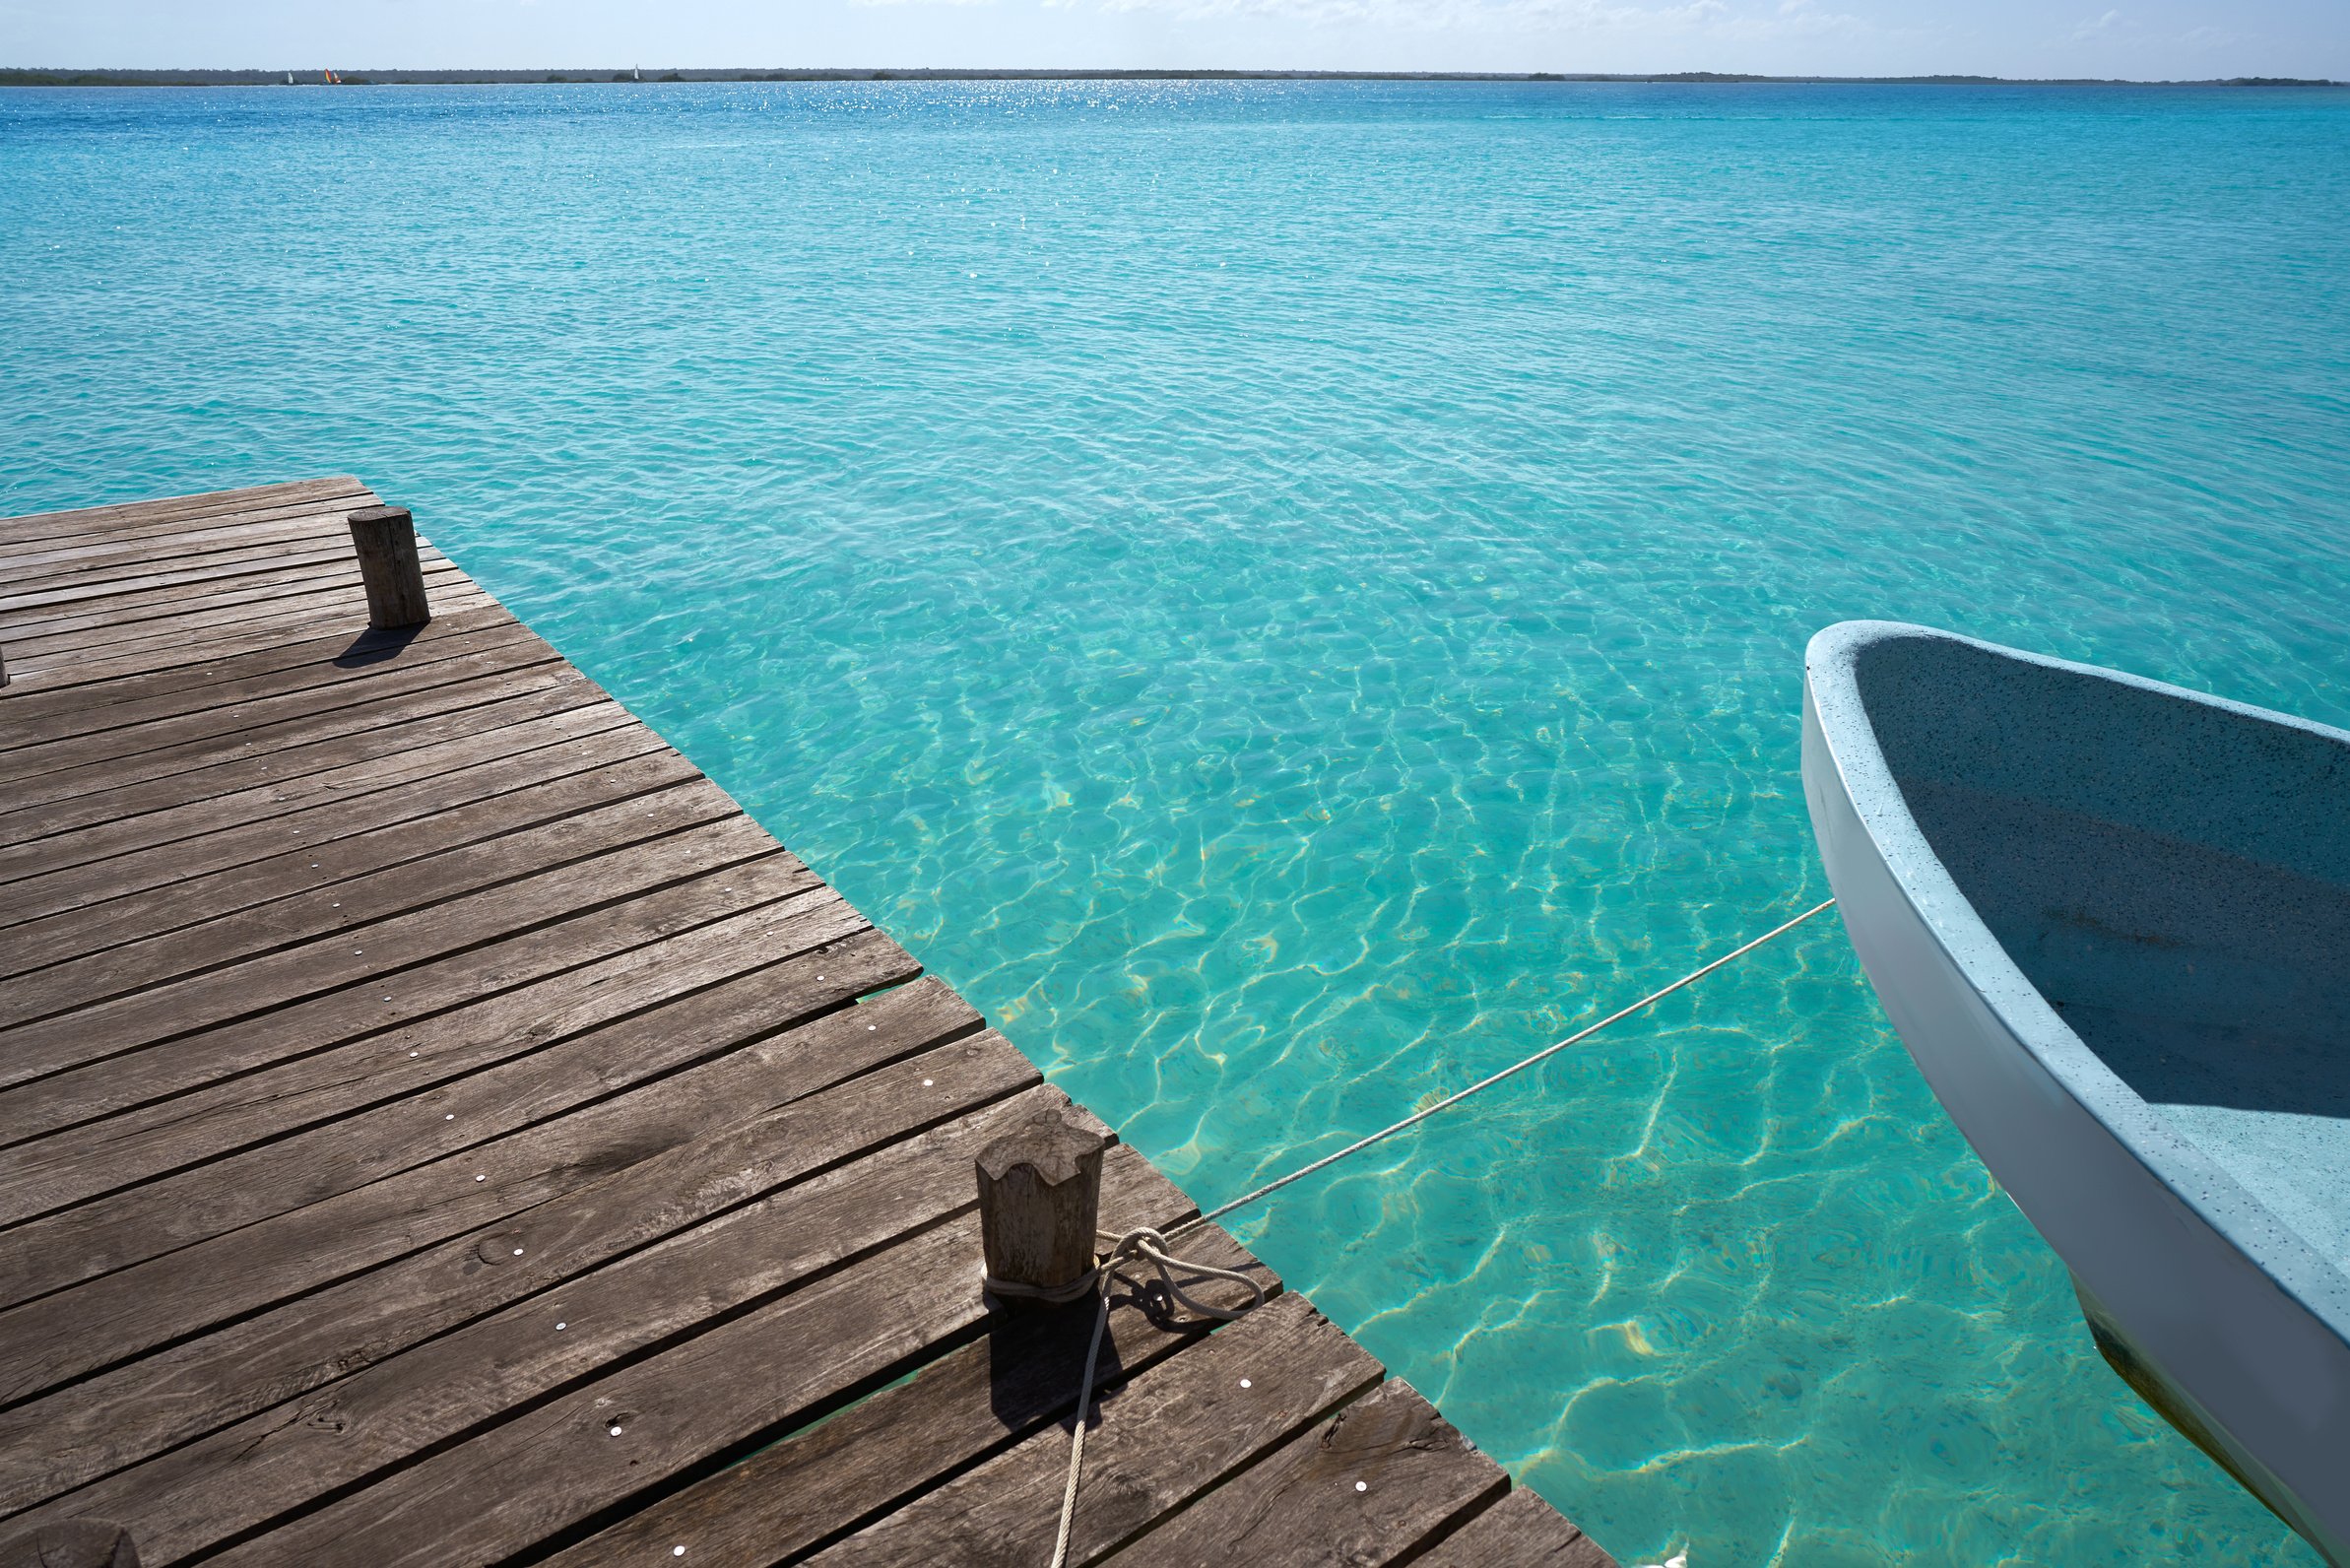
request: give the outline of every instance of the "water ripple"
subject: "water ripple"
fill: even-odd
[[[1800,646],[1817,625],[1856,614],[1911,618],[2349,721],[2340,611],[2350,592],[2350,98],[2320,93],[1192,85],[754,85],[740,87],[0,94],[0,501],[12,511],[352,469],[371,481],[1205,1202],[1230,1196],[1456,1088],[1822,896],[1796,780]],[[2065,1276],[1949,1127],[1888,1030],[1840,932],[1826,923],[1268,1207],[1241,1233],[1470,1434],[1630,1562],[1690,1545],[1694,1565],[2309,1564],[2311,1555],[2107,1374],[2076,1320]]]

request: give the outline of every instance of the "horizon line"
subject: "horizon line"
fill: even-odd
[[[657,85],[686,83],[930,81],[1321,81],[1675,85],[1795,85],[2091,87],[2342,87],[2350,84],[2322,78],[2245,76],[2194,79],[2037,78],[1959,73],[1853,76],[1699,71],[1652,72],[1515,72],[1284,68],[753,67],[375,68],[283,67],[115,68],[0,66],[0,87],[211,87],[307,85]]]

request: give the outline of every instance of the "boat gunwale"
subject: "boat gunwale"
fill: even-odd
[[[2042,655],[1916,623],[1859,619],[1832,624],[1813,635],[1805,651],[1805,692],[1844,791],[1890,875],[1932,941],[2008,1033],[2123,1150],[2300,1305],[2343,1339],[2350,1340],[2350,1271],[2333,1261],[2134,1091],[2059,1014],[1980,916],[1920,826],[1886,757],[1859,689],[1858,659],[1867,647],[1895,641],[1937,641],[1970,647],[2000,658],[2099,680],[2299,731],[2350,748],[2350,731],[2108,668]]]

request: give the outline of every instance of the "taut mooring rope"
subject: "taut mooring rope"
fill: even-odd
[[[1121,1235],[1099,1230],[1097,1238],[1115,1243],[1093,1271],[1068,1285],[1052,1289],[1003,1283],[989,1275],[986,1288],[997,1293],[1065,1303],[1098,1290],[1099,1307],[1085,1362],[1057,1537],[1050,1568],[1065,1568],[1073,1523],[1099,1350],[1109,1316],[1111,1278],[1120,1260],[1138,1258],[1154,1266],[1172,1298],[1199,1315],[1230,1321],[1264,1302],[1263,1287],[1243,1274],[1173,1257],[1166,1251],[1169,1237],[1211,1222],[1401,1132],[1582,1041],[1745,955],[1834,905],[1833,896],[1659,990],[1577,1032],[1439,1101],[1328,1155],[1180,1224],[1165,1233],[1140,1226]],[[1244,1308],[1222,1309],[1194,1300],[1175,1282],[1174,1269],[1195,1276],[1226,1278],[1248,1286],[1254,1299]]]
[[[1575,1033],[1462,1090],[1316,1161],[1173,1228],[1175,1234],[1212,1221],[1404,1130],[1515,1075],[1643,1010],[1740,957],[1834,905],[1832,897],[1666,986]]]

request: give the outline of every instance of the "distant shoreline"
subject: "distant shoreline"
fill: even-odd
[[[2345,86],[2332,80],[2256,77],[2185,81],[2142,81],[2122,79],[2020,79],[1965,75],[1874,77],[1788,76],[1702,72],[1632,74],[1269,70],[850,68],[799,69],[717,68],[521,70],[337,70],[331,84],[324,70],[312,69],[160,70],[0,68],[0,87],[191,87],[374,85],[545,85],[780,82],[1173,81],[1312,81],[1618,84],[2258,88]]]

